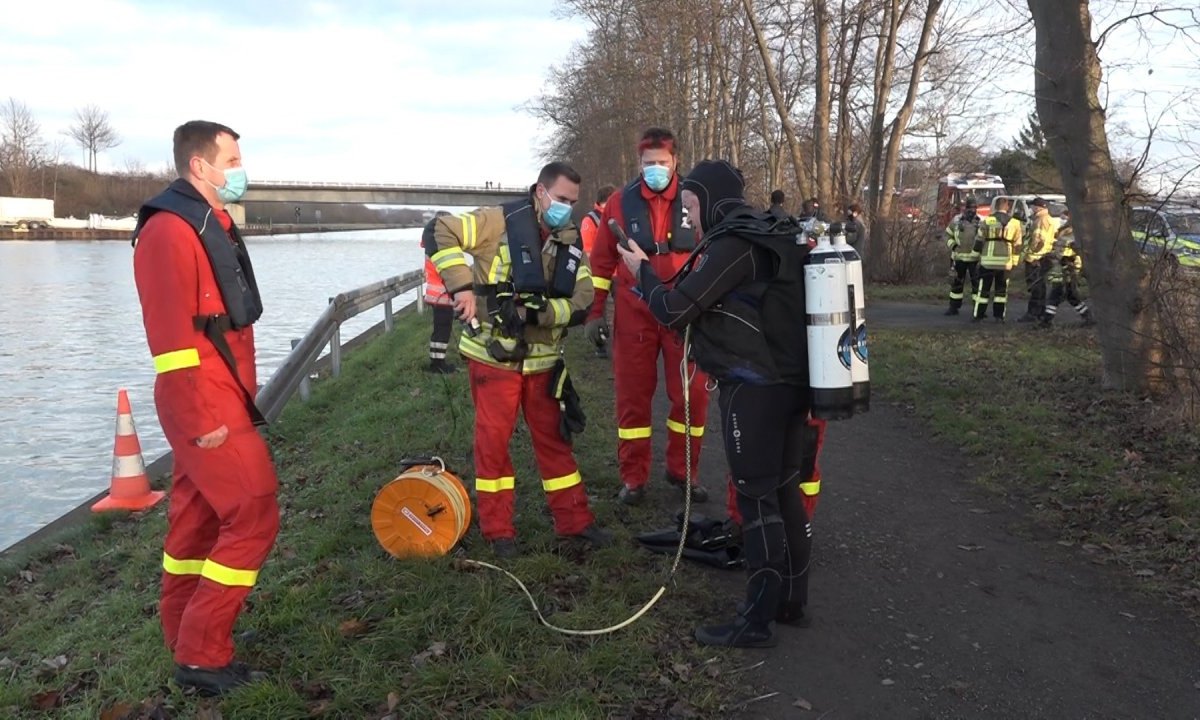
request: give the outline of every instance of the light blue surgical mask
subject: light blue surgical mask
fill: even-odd
[[[562,227],[569,221],[571,214],[572,207],[565,203],[555,200],[551,197],[551,202],[549,207],[543,214],[544,219],[548,227],[552,229],[558,229]]]
[[[670,171],[666,166],[658,165],[651,165],[643,168],[643,176],[647,185],[654,191],[657,192],[664,190],[669,184],[671,175]]]
[[[218,198],[224,203],[235,203],[243,197],[247,189],[248,179],[246,172],[241,166],[224,169],[225,184],[219,187],[209,183],[217,192]]]

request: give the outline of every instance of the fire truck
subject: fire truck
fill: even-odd
[[[982,173],[951,173],[939,179],[938,183],[934,215],[938,228],[946,228],[954,216],[961,211],[963,201],[969,196],[973,196],[977,201],[977,212],[981,217],[990,214],[990,209],[993,198],[1007,193],[1001,176]]]

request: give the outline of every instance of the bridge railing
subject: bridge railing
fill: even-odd
[[[504,186],[494,183],[488,183],[473,185],[432,184],[424,183],[375,183],[289,181],[259,180],[249,182],[248,189],[265,189],[277,187],[284,188],[341,188],[395,190],[442,190],[480,192],[496,191],[505,192],[511,192],[523,190],[524,186]]]
[[[393,330],[393,299],[408,291],[420,288],[424,278],[424,270],[417,270],[403,275],[391,277],[329,298],[329,304],[302,338],[293,342],[292,350],[276,371],[258,393],[257,404],[264,416],[271,421],[277,419],[293,395],[300,391],[301,399],[307,399],[308,379],[325,348],[329,348],[330,370],[334,378],[341,373],[341,325],[346,321],[380,305],[384,307],[384,333]],[[418,295],[417,306],[419,312],[422,306]]]

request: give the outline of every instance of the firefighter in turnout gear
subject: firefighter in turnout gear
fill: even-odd
[[[952,254],[953,266],[953,273],[949,295],[949,306],[945,315],[958,315],[964,300],[965,283],[969,280],[971,288],[977,287],[980,255],[980,246],[977,235],[980,219],[977,213],[977,202],[975,196],[968,196],[964,202],[964,209],[961,215],[953,220],[946,229],[946,243]]]
[[[693,478],[693,502],[705,502],[709,496],[697,479],[709,395],[706,376],[688,363],[691,416],[690,437],[685,437],[684,392],[680,369],[684,360],[681,334],[659,324],[636,293],[637,280],[619,261],[616,237],[609,226],[610,219],[646,251],[657,274],[666,280],[675,275],[697,244],[697,232],[680,200],[675,138],[668,130],[653,127],[644,133],[638,147],[642,171],[639,177],[614,194],[607,204],[596,241],[593,272],[596,294],[585,331],[594,340],[605,327],[603,311],[610,289],[615,296],[613,354],[618,430],[618,465],[622,484],[618,499],[631,506],[642,502],[651,469],[652,403],[658,380],[659,357],[661,353],[670,410],[666,424],[668,435],[665,480],[682,490],[686,478]],[[691,442],[691,468],[685,467],[686,442]]]
[[[1004,322],[1007,304],[1007,291],[1010,273],[1020,252],[1022,237],[1021,222],[1009,215],[1010,201],[1001,197],[997,202],[995,211],[980,222],[979,235],[982,240],[979,278],[974,295],[974,322],[985,320],[989,297],[996,322]]]
[[[426,254],[424,267],[425,281],[422,301],[432,309],[432,330],[428,349],[430,364],[425,368],[429,372],[439,374],[448,374],[456,372],[457,368],[447,362],[446,357],[452,335],[454,318],[453,301],[434,265],[428,256],[436,250],[433,234],[436,218],[451,214],[445,211],[438,211],[435,216],[423,227],[422,246]]]
[[[1029,203],[1033,214],[1026,232],[1027,239],[1022,255],[1027,289],[1029,296],[1027,312],[1017,322],[1032,322],[1041,320],[1046,306],[1048,274],[1053,264],[1052,254],[1055,242],[1055,224],[1049,213],[1047,201],[1039,197]]]
[[[570,219],[572,206],[578,199],[580,177],[569,165],[555,161],[545,166],[527,197],[496,207],[481,208],[461,216],[438,218],[434,232],[436,250],[430,257],[454,298],[455,308],[463,322],[479,321],[479,331],[462,335],[458,346],[468,365],[470,388],[475,407],[474,450],[477,502],[481,532],[498,556],[511,557],[518,553],[513,523],[515,476],[509,450],[519,411],[523,410],[557,535],[580,538],[597,547],[611,543],[610,535],[596,526],[570,443],[571,433],[582,429],[583,415],[567,380],[560,352],[567,327],[581,324],[593,300],[591,273],[577,231]],[[474,257],[474,270],[467,269],[466,253]]]
[[[1061,225],[1057,231],[1054,248],[1050,256],[1051,262],[1047,277],[1049,285],[1048,297],[1041,320],[1042,327],[1049,327],[1053,322],[1057,314],[1058,307],[1064,299],[1076,310],[1085,326],[1095,324],[1087,301],[1080,297],[1078,289],[1079,280],[1082,270],[1082,258],[1078,253],[1068,211],[1064,211]]]
[[[165,643],[175,656],[175,683],[206,695],[221,695],[255,678],[246,664],[234,661],[233,627],[275,541],[279,525],[278,481],[268,446],[255,427],[265,421],[254,404],[257,382],[253,326],[263,309],[248,251],[225,205],[240,200],[247,186],[236,132],[215,122],[191,121],[174,130],[174,161],[179,178],[141,207],[134,235],[134,274],[147,340],[157,374],[153,391],[158,418],[173,452],[173,476],[163,552],[160,617]]]

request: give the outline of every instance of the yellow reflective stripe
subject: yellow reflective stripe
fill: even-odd
[[[433,254],[430,258],[440,275],[447,269],[456,266],[467,266],[465,255],[460,248],[453,247],[441,250]]]
[[[200,360],[197,348],[188,348],[161,354],[153,357],[156,373],[164,373],[199,366]]]
[[[800,488],[803,494],[807,496],[814,496],[819,494],[820,490],[820,480],[812,482],[806,482],[800,483]]]
[[[667,426],[669,430],[680,434],[684,434],[686,429],[684,424],[670,419],[667,419]],[[690,434],[694,437],[703,437],[705,429],[703,426],[696,426],[694,425],[690,427]]]
[[[203,559],[177,559],[164,552],[162,564],[163,570],[168,573],[174,575],[200,575],[205,562]]]
[[[461,244],[464,249],[471,249],[477,244],[477,230],[476,217],[472,212],[461,216],[462,232],[462,239]]]
[[[548,479],[544,479],[542,483],[545,492],[551,492],[566,489],[582,483],[581,474],[577,471],[568,475],[560,477]]]
[[[595,289],[610,291],[611,287],[611,279],[608,279],[593,275],[592,282]]]
[[[650,438],[652,434],[652,427],[633,427],[631,428],[618,428],[618,437],[623,440],[646,439]]]
[[[231,568],[209,559],[204,561],[200,576],[220,584],[231,587],[253,587],[256,582],[259,572],[255,570],[246,570]]]
[[[569,322],[572,312],[571,304],[568,299],[560,298],[554,298],[549,300],[549,304],[553,313],[553,322],[558,325],[564,325]]]
[[[476,478],[475,483],[476,492],[483,492],[494,493],[509,490],[513,490],[515,486],[515,477],[503,477],[496,479]]]
[[[580,264],[576,277],[577,281],[584,278],[588,278],[593,277],[590,268],[585,264]]]
[[[489,270],[488,275],[488,282],[493,285],[505,280],[509,274],[510,256],[507,245],[505,244],[500,246]]]

